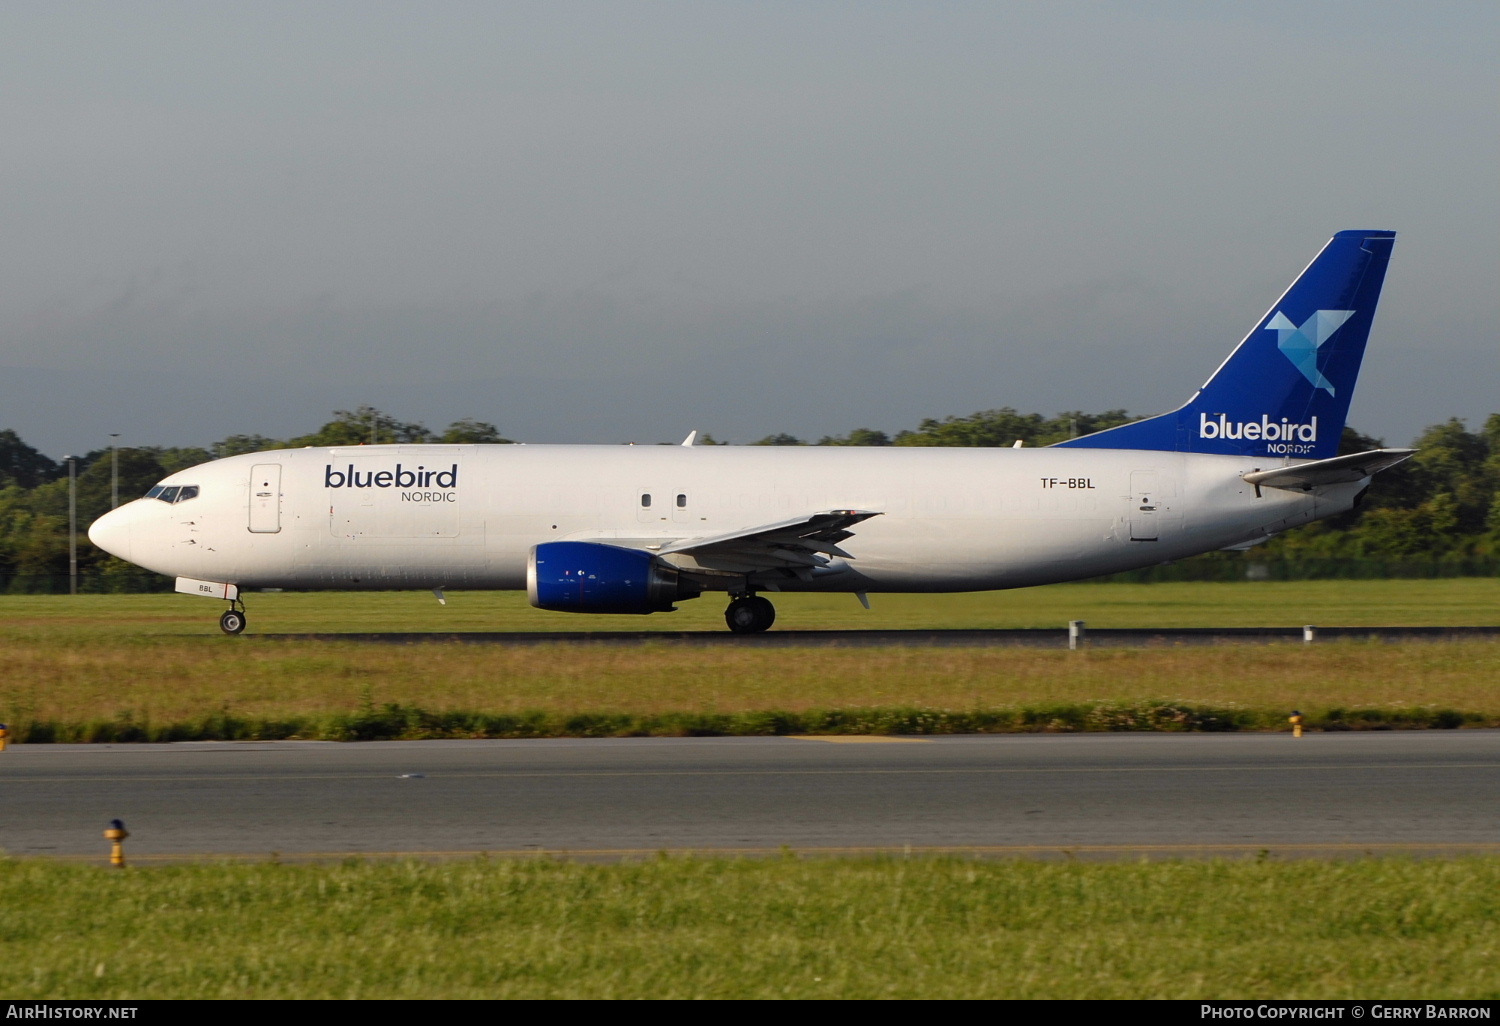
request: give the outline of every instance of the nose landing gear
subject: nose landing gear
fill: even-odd
[[[247,624],[247,621],[243,604],[236,600],[231,608],[222,614],[219,621],[220,628],[226,635],[237,635],[243,632]]]
[[[734,598],[726,609],[725,617],[727,625],[732,632],[742,634],[750,634],[764,632],[773,625],[775,618],[775,609],[770,601],[762,597],[751,594]]]

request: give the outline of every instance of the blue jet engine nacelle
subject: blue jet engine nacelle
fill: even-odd
[[[673,610],[675,601],[697,597],[702,591],[681,577],[677,569],[666,565],[648,552],[599,543],[563,541],[539,544],[533,548],[528,561],[527,576],[528,599],[533,606],[547,610],[586,613],[642,614]]]

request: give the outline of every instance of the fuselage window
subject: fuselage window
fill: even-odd
[[[650,508],[652,504],[652,496],[648,493],[643,493],[641,496],[641,508]]]
[[[170,486],[162,489],[156,498],[168,504],[174,503],[177,499],[178,494],[180,490],[180,486]]]
[[[679,493],[676,498],[676,505],[679,509],[687,507],[687,495]]]

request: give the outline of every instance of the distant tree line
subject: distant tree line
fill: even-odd
[[[812,444],[787,434],[771,435],[750,444],[784,446],[814,444],[822,446],[912,446],[1009,447],[1020,441],[1026,446],[1044,446],[1126,423],[1134,419],[1124,410],[1110,410],[1102,413],[1066,412],[1049,419],[1037,413],[1023,414],[1009,407],[973,413],[964,417],[950,416],[940,420],[928,418],[921,421],[917,430],[902,430],[893,437],[880,430],[860,428],[841,436],[825,436]]]
[[[1412,459],[1377,476],[1359,510],[1285,533],[1245,553],[1215,553],[1121,577],[1138,580],[1278,577],[1490,575],[1500,571],[1500,414],[1492,414],[1478,433],[1456,418],[1428,428],[1412,444],[1421,451]],[[68,467],[30,447],[12,430],[0,430],[0,592],[66,592],[68,567]],[[132,447],[117,450],[119,496],[122,503],[140,495],[167,474],[218,458],[278,448],[395,443],[507,443],[493,424],[465,418],[436,433],[419,423],[406,423],[370,406],[335,412],[334,418],[312,434],[286,439],[234,434],[206,448]],[[809,442],[787,434],[770,435],[751,445],[1010,447],[1018,440],[1027,446],[1043,446],[1133,420],[1123,409],[1092,413],[1070,411],[1051,417],[1004,408],[922,421],[917,428],[893,435],[867,427]],[[170,582],[101,552],[86,541],[86,526],[111,507],[111,451],[103,447],[76,458],[80,588],[89,591],[151,590],[170,587]],[[1340,451],[1354,452],[1383,447],[1383,442],[1346,427]],[[720,444],[705,434],[699,444]]]

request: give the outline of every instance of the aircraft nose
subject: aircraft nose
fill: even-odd
[[[127,506],[110,511],[95,521],[88,529],[89,540],[97,547],[111,554],[127,561],[131,561],[131,522],[133,518]]]

